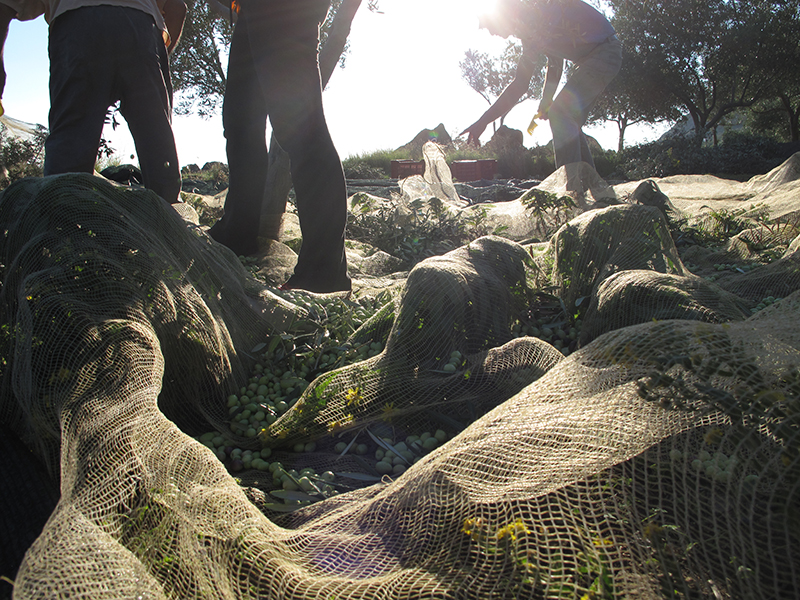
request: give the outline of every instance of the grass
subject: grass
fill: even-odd
[[[525,169],[525,173],[510,173],[506,167],[507,163],[516,162],[509,157],[500,155],[492,149],[485,146],[478,148],[457,140],[442,147],[445,153],[448,164],[458,160],[497,159],[500,172],[498,176],[507,178],[511,176],[527,176],[534,177],[543,168],[537,164],[536,157],[544,151],[549,155],[549,150],[539,147],[517,153],[517,158],[522,158],[524,164],[528,165]],[[352,155],[343,160],[343,165],[347,179],[382,179],[389,178],[391,173],[391,160],[418,160],[409,150],[403,149],[396,150],[377,150],[372,152]],[[546,166],[547,174],[553,171],[552,159],[548,171]]]
[[[358,154],[350,156],[342,161],[345,174],[348,179],[385,179],[389,178],[391,171],[391,160],[405,160],[410,159],[410,155],[407,151],[382,149],[367,153]]]

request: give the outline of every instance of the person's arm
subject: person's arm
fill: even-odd
[[[0,100],[2,97],[6,81],[6,74],[4,66],[4,58],[3,53],[5,43],[9,29],[10,23],[16,16],[16,10],[0,2]],[[0,104],[0,117],[3,113],[2,104]]]
[[[552,104],[555,93],[561,79],[563,72],[564,59],[548,56],[547,69],[543,89],[542,96],[537,113],[537,118],[548,119],[547,115]]]
[[[488,125],[497,119],[506,115],[519,101],[527,91],[534,73],[533,62],[527,59],[523,53],[512,81],[492,105],[478,120],[458,135],[468,134],[468,144],[478,145],[478,139]]]
[[[166,49],[171,53],[177,45],[180,39],[187,12],[187,7],[183,0],[166,0],[163,5],[162,12],[169,37],[169,42]]]

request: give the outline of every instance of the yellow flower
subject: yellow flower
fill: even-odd
[[[465,519],[461,529],[462,533],[470,536],[476,523],[475,519],[466,518],[468,519]]]
[[[347,406],[358,406],[362,399],[359,388],[350,388],[346,393],[345,397]]]
[[[724,433],[721,428],[712,428],[705,434],[704,439],[705,443],[709,445],[718,445],[721,441],[723,437]]]
[[[382,409],[382,420],[387,422],[391,421],[392,415],[394,411],[394,403],[386,403]]]
[[[513,522],[506,525],[500,528],[497,533],[497,537],[498,541],[502,540],[504,537],[508,536],[512,541],[516,541],[518,535],[527,534],[531,533],[525,525],[522,519],[518,519]]]
[[[482,534],[481,530],[483,523],[481,518],[474,519],[468,518],[464,520],[461,531],[465,534],[469,536],[476,541],[480,541]]]
[[[599,547],[606,546],[610,546],[614,544],[612,540],[607,538],[597,537],[592,540],[593,545]]]
[[[335,433],[339,431],[352,424],[353,420],[353,415],[348,413],[340,420],[335,420],[329,423],[327,427],[328,432]]]

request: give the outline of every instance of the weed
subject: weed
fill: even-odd
[[[13,182],[26,177],[41,176],[43,172],[44,143],[48,131],[42,127],[38,127],[35,134],[29,141],[10,135],[4,126],[0,126],[0,187],[5,188]]]
[[[436,198],[414,200],[408,204],[409,217],[404,224],[397,224],[396,209],[391,203],[382,203],[367,194],[358,194],[353,197],[352,204],[354,216],[348,224],[347,239],[368,243],[406,262],[409,269],[426,258],[442,254],[459,247],[480,236],[488,233],[483,224],[486,215],[485,211],[477,211],[467,220],[449,211],[442,201]]]

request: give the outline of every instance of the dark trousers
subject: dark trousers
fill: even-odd
[[[144,185],[171,203],[178,201],[181,183],[177,154],[171,124],[172,92],[167,54],[162,34],[151,16],[137,9],[104,5],[70,10],[57,17],[49,29],[50,93],[49,134],[45,144],[44,175],[72,172],[93,172],[108,107],[120,100],[120,112],[127,122],[136,147]]]
[[[588,144],[587,138],[582,129],[597,98],[621,69],[621,44],[615,37],[601,44],[577,64],[577,68],[556,97],[548,113],[553,139],[556,167],[583,161],[594,167],[594,162]]]
[[[268,166],[265,120],[270,119],[275,138],[289,156],[303,241],[294,274],[288,283],[293,286],[320,292],[350,289],[344,246],[347,212],[345,179],[340,159],[330,136],[323,111],[321,82],[318,61],[319,24],[326,14],[328,2],[319,0],[245,0],[241,6],[231,42],[223,116],[229,168],[229,186],[223,217],[211,230],[210,235],[242,255],[255,252]]]

